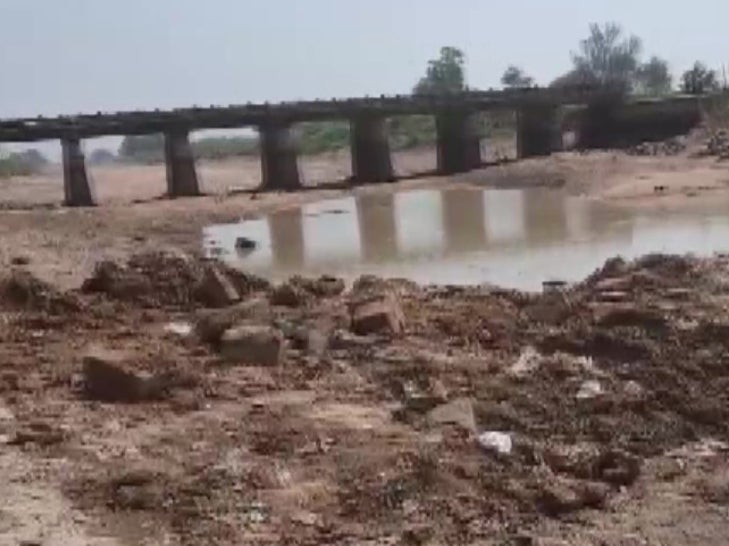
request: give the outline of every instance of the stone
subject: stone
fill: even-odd
[[[427,414],[427,419],[428,423],[434,426],[441,425],[456,425],[468,431],[476,433],[476,422],[472,403],[470,399],[466,398],[460,398],[436,407]]]
[[[10,263],[15,266],[24,266],[29,264],[31,260],[28,256],[23,255],[19,255],[11,258]]]
[[[270,296],[271,305],[291,307],[298,307],[304,304],[307,299],[307,295],[301,287],[295,285],[291,282],[286,282],[276,287],[272,292]]]
[[[597,479],[611,484],[617,486],[628,486],[633,484],[640,475],[642,467],[642,461],[637,457],[621,450],[611,450],[602,453],[594,465],[593,471]]]
[[[258,323],[270,322],[272,314],[268,300],[264,297],[254,297],[226,309],[202,310],[196,314],[194,329],[196,334],[201,341],[214,345],[218,345],[224,332],[236,324],[246,320]]]
[[[537,503],[541,511],[552,517],[556,517],[571,513],[586,508],[603,508],[610,493],[609,486],[599,483],[553,477],[550,481],[542,486],[537,498]]]
[[[242,325],[225,330],[220,341],[220,353],[224,359],[231,362],[265,366],[276,366],[282,364],[285,346],[284,337],[280,331],[270,327],[262,326]]]
[[[512,440],[510,434],[496,431],[488,431],[478,435],[478,443],[484,450],[501,455],[509,455],[512,450]]]
[[[386,333],[394,335],[399,335],[404,331],[405,319],[400,303],[394,295],[388,294],[356,304],[352,310],[352,330],[359,335],[365,335],[377,333]]]
[[[222,270],[214,264],[209,264],[205,269],[203,276],[196,288],[196,299],[211,307],[226,307],[234,304],[240,301],[240,295],[230,280]]]
[[[246,237],[241,236],[236,238],[235,243],[235,248],[238,250],[244,250],[248,251],[253,250],[257,247],[257,243],[254,241]]]
[[[575,397],[579,400],[590,400],[601,396],[604,392],[602,386],[598,381],[594,380],[589,380],[582,383]]]
[[[88,397],[97,400],[109,402],[135,402],[162,398],[167,386],[163,378],[140,373],[132,370],[126,364],[126,355],[119,352],[100,349],[93,349],[83,357],[83,369],[84,391]]]

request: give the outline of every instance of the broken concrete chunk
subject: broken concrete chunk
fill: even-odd
[[[205,269],[202,279],[196,288],[196,299],[211,307],[224,307],[232,305],[240,301],[240,295],[230,280],[222,270],[216,264],[209,264]]]
[[[359,335],[366,335],[374,333],[387,333],[397,335],[402,333],[404,329],[405,320],[403,312],[399,302],[394,295],[389,294],[364,301],[354,305],[352,311],[352,330]]]
[[[431,425],[442,425],[447,424],[459,426],[467,430],[475,433],[476,429],[476,424],[474,412],[471,400],[467,398],[459,398],[449,403],[441,405],[428,412],[427,419]]]
[[[135,402],[162,398],[166,384],[161,378],[133,371],[125,363],[125,355],[119,352],[94,349],[83,358],[83,367],[84,387],[87,397],[97,400],[111,402]]]
[[[231,362],[267,366],[275,366],[282,363],[285,345],[282,333],[274,328],[263,326],[242,325],[228,329],[224,332],[220,341],[220,352],[222,357]]]

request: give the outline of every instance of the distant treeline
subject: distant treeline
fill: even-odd
[[[48,164],[48,160],[37,150],[33,149],[29,149],[21,152],[15,152],[7,154],[0,154],[0,177],[23,176],[27,176],[39,173]]]

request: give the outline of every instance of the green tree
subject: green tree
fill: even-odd
[[[504,87],[509,88],[531,87],[534,83],[533,78],[529,76],[520,68],[514,65],[510,65],[505,71],[501,78],[501,82]]]
[[[697,61],[692,68],[683,73],[681,80],[681,89],[684,93],[695,94],[702,94],[715,91],[719,88],[719,84],[717,74],[714,70],[709,69],[702,63]]]
[[[622,85],[627,91],[632,88],[639,65],[639,59],[642,49],[642,41],[634,35],[624,37],[622,28],[617,23],[608,23],[603,25],[591,24],[589,37],[580,42],[579,53],[573,53],[572,58],[575,70],[582,74],[589,74],[594,81],[600,84]]]
[[[672,78],[667,61],[655,56],[653,56],[649,61],[639,66],[636,72],[636,81],[634,87],[636,91],[646,94],[655,96],[664,95],[670,92],[672,87]]]
[[[464,71],[465,57],[464,53],[457,48],[453,47],[441,47],[439,58],[429,61],[426,74],[415,86],[413,92],[416,94],[440,94],[460,92],[465,90],[465,75]]]

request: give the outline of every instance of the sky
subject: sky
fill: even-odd
[[[723,0],[483,0],[0,0],[0,118],[203,105],[407,93],[424,72],[427,62],[444,44],[461,48],[467,56],[467,81],[473,88],[497,87],[503,70],[512,63],[520,66],[544,85],[570,68],[570,54],[587,34],[589,23],[614,21],[643,39],[646,58],[654,53],[667,59],[674,72],[681,72],[698,59],[717,69],[729,64],[729,1]]]

